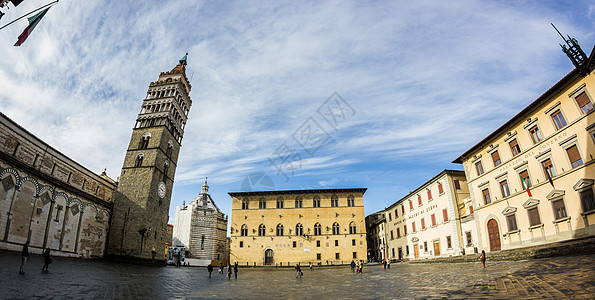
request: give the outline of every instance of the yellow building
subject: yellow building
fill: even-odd
[[[237,262],[241,265],[268,265],[291,266],[297,263],[306,264],[347,264],[354,260],[366,260],[366,232],[363,199],[366,188],[352,188],[348,189],[329,189],[241,192],[229,192],[233,200],[232,207],[230,250],[230,262]]]
[[[474,221],[479,232],[478,241],[480,249],[494,251],[542,244],[581,237],[595,235],[595,205],[594,188],[595,172],[595,116],[594,109],[595,83],[593,51],[590,57],[583,56],[573,61],[577,67],[506,123],[460,156],[453,163],[463,163],[468,182],[475,215]]]

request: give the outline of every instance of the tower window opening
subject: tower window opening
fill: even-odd
[[[144,159],[144,153],[143,155],[142,153],[137,155],[135,163],[135,167],[141,167],[142,165],[143,157]]]

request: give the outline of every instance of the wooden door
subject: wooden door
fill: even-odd
[[[273,250],[271,249],[267,249],[265,252],[265,265],[273,265],[274,263],[274,257]]]
[[[496,220],[492,219],[488,222],[487,226],[490,245],[490,251],[497,251],[501,250],[501,245],[499,231],[498,225]]]
[[[414,247],[414,255],[415,259],[418,259],[419,257],[419,248],[418,244],[415,244]]]
[[[440,243],[438,242],[434,242],[434,252],[435,256],[440,256]]]

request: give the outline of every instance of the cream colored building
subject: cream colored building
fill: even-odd
[[[365,218],[367,231],[368,260],[378,262],[383,260],[387,258],[386,253],[387,246],[386,243],[386,214],[384,210],[370,215]]]
[[[464,247],[461,224],[461,217],[465,213],[464,200],[469,194],[464,171],[450,170],[444,170],[434,177],[389,207],[385,210],[387,225],[388,247],[388,258],[392,260],[428,258],[461,255]]]
[[[536,245],[594,235],[595,231],[595,201],[594,192],[595,168],[595,114],[593,109],[595,92],[595,76],[593,72],[593,52],[589,58],[576,63],[577,67],[512,118],[459,157],[454,162],[463,164],[470,188],[471,198],[475,212],[474,221],[479,231],[478,244],[481,249],[493,251]]]
[[[347,264],[354,260],[366,260],[366,230],[364,216],[363,196],[366,188],[350,188],[346,189],[326,189],[244,192],[229,192],[233,200],[232,207],[230,250],[230,262],[237,262],[241,265],[269,265],[290,266],[297,263],[306,264]]]

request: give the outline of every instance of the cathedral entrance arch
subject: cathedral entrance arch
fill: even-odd
[[[497,251],[501,250],[501,245],[499,231],[498,224],[496,220],[492,219],[488,221],[487,225],[488,233],[490,244],[490,251]]]
[[[274,265],[274,254],[272,249],[267,249],[265,252],[265,265]]]

